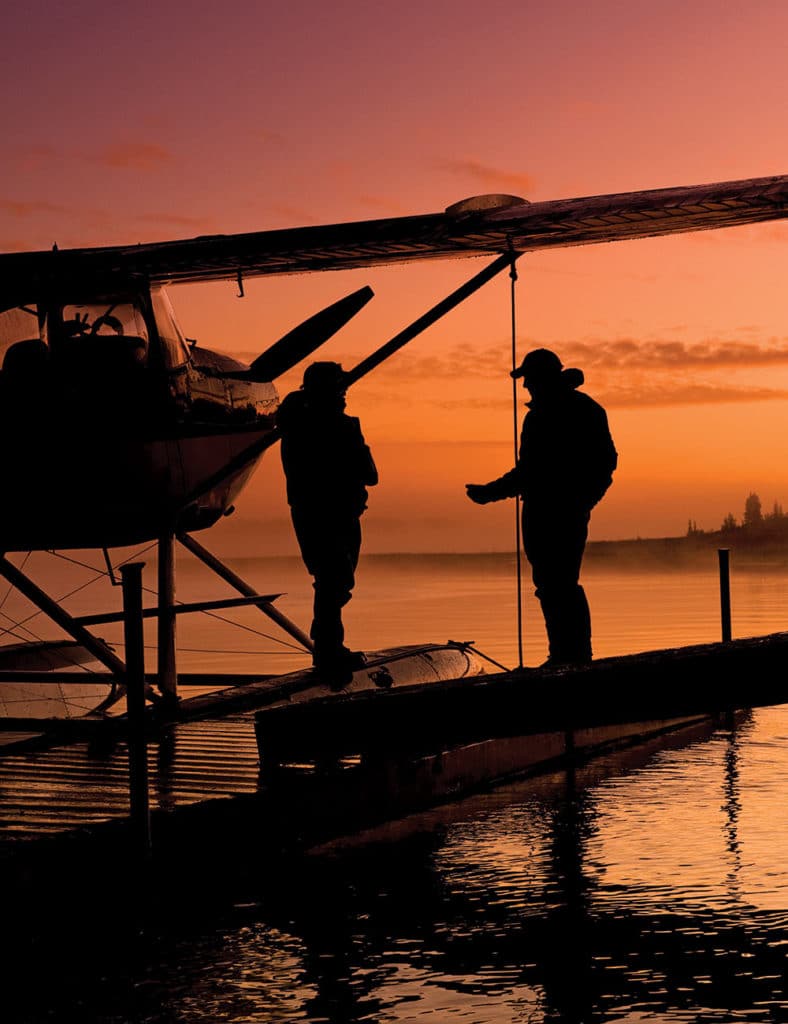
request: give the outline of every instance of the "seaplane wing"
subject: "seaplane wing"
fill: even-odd
[[[29,288],[34,281],[139,277],[150,283],[191,282],[359,268],[435,258],[455,258],[495,254],[511,250],[521,252],[726,227],[788,217],[788,175],[709,184],[531,203],[514,196],[482,196],[456,203],[441,213],[231,235],[200,236],[193,239],[125,246],[0,255],[0,279],[3,288],[18,292],[13,283]]]

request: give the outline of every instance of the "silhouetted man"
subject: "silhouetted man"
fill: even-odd
[[[363,664],[363,657],[345,648],[341,610],[352,596],[361,543],[360,517],[367,506],[367,487],[377,484],[378,474],[370,451],[365,442],[358,419],[345,414],[345,377],[340,363],[316,361],[305,370],[302,388],[288,395],[281,404],[277,420],[281,433],[281,456],[287,484],[287,497],[298,542],[306,568],[315,581],[313,619],[310,634],[314,642],[314,667],[335,682],[348,682],[354,668]]]
[[[532,397],[523,423],[518,461],[514,468],[490,484],[467,484],[468,497],[480,504],[520,495],[523,500],[522,522],[524,551],[531,565],[535,592],[543,611],[549,645],[548,665],[586,664],[592,659],[590,611],[579,577],[591,511],[610,485],[618,461],[604,409],[586,394],[577,390],[585,378],[579,369],[564,369],[558,356],[545,348],[530,351],[511,377],[521,378]]]

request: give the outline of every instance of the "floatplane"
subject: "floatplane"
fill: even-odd
[[[64,645],[12,646],[0,660],[0,688],[34,680],[37,657],[53,670],[88,657],[103,664],[107,678],[87,700],[90,710],[103,711],[122,695],[128,665],[89,627],[121,619],[122,611],[75,618],[9,559],[9,553],[93,548],[104,552],[110,570],[112,549],[154,541],[158,546],[158,595],[156,607],[144,611],[158,620],[158,662],[151,694],[173,698],[177,691],[175,620],[180,612],[247,604],[259,608],[308,651],[311,639],[273,605],[277,595],[261,594],[216,557],[196,537],[230,513],[265,452],[276,443],[277,379],[335,335],[372,297],[372,288],[362,287],[309,317],[247,364],[184,337],[168,293],[180,283],[230,281],[242,297],[245,281],[251,277],[347,270],[434,259],[490,258],[481,270],[346,373],[351,386],[497,275],[513,271],[520,255],[534,251],[722,228],[788,217],[788,175],[533,203],[512,195],[483,195],[454,203],[441,212],[395,218],[120,246],[0,254],[0,411],[4,490],[0,574],[73,638]],[[241,594],[228,600],[181,605],[175,603],[175,544],[182,545]],[[451,645],[443,678],[482,673],[485,668]],[[383,657],[376,662],[374,684],[386,690],[397,675]],[[86,678],[52,671],[43,677],[86,690]],[[405,682],[419,682],[410,665],[402,670]],[[432,652],[428,675],[435,678],[436,652]]]

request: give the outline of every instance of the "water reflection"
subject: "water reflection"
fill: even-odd
[[[405,1022],[466,1020],[479,1024],[616,1021],[715,1022],[786,1019],[788,823],[775,796],[788,777],[783,736],[788,730],[788,709],[777,709],[718,729],[699,729],[692,744],[675,740],[616,755],[578,770],[521,783],[369,832],[352,843],[334,843],[299,861],[263,863],[259,851],[226,850],[226,863],[202,864],[179,893],[172,884],[162,885],[141,929],[76,949],[77,926],[72,919],[70,949],[59,943],[58,958],[44,960],[55,997],[28,992],[26,1020],[73,1020],[76,992],[80,1020],[114,1022],[228,1021]]]
[[[732,905],[739,901],[741,895],[739,883],[742,866],[742,851],[738,833],[739,827],[739,817],[741,809],[739,768],[741,739],[740,730],[734,717],[730,716],[729,726],[730,734],[724,757],[724,798],[723,809],[725,816],[723,826],[729,858],[729,867],[727,876],[728,890]]]
[[[348,893],[355,895],[354,926],[362,936],[384,936],[347,973],[367,969],[377,991],[366,991],[347,1019],[425,1020],[437,1012],[481,1021],[534,1020],[573,1022],[622,1019],[699,1020],[780,1019],[785,1010],[785,918],[744,905],[735,884],[742,860],[742,845],[737,830],[741,799],[738,773],[742,735],[736,728],[720,731],[692,755],[670,752],[650,771],[600,780],[599,771],[535,783],[520,790],[520,805],[475,812],[471,821],[449,823],[435,846],[420,840],[401,841],[393,865],[381,849],[368,849],[321,867],[346,910]],[[622,852],[620,837],[612,836],[622,863],[612,863],[604,846],[611,795],[642,787],[645,775],[653,785],[664,767],[675,772],[676,758],[685,760],[684,789],[692,788],[687,769],[716,769],[716,780],[701,772],[699,779],[704,800],[716,786],[717,835],[708,837],[710,849],[697,848],[697,837],[674,832],[677,864],[684,865],[692,878],[708,877],[695,889],[678,873],[672,895],[663,884],[656,900],[649,881],[624,887],[614,879],[647,863],[648,815],[630,805],[630,850]],[[374,1019],[367,1014],[382,1002],[385,1015]],[[407,1010],[395,1000],[409,994]],[[720,835],[726,863],[719,865]]]

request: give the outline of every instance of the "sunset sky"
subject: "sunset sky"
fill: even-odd
[[[435,212],[471,194],[502,192],[543,200],[788,173],[788,6],[781,0],[754,0],[745,7],[717,2],[519,2],[310,0],[114,5],[88,0],[59,5],[32,0],[1,15],[4,155],[0,164],[0,251],[127,243]],[[517,309],[518,352],[543,344],[586,373],[586,390],[606,406],[621,461],[615,484],[592,519],[592,539],[678,535],[692,518],[701,528],[716,529],[729,511],[740,519],[748,492],[788,505],[788,224],[781,223],[540,253],[521,259]],[[464,482],[489,480],[512,466],[509,281],[504,274],[356,386],[349,396],[349,412],[359,415],[382,475],[366,518],[365,550],[503,550],[513,545],[511,504],[477,507],[465,499]],[[364,283],[374,287],[376,298],[320,354],[351,366],[482,267],[476,259],[248,282],[242,301],[230,282],[171,289],[185,332],[205,345],[251,358],[302,319]],[[259,553],[294,552],[277,452],[271,452],[241,501],[236,516],[217,528],[227,541],[250,537]],[[302,365],[277,384],[283,393],[300,382]]]

